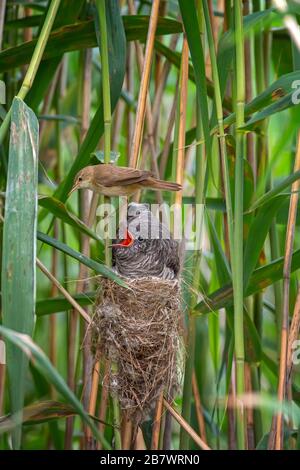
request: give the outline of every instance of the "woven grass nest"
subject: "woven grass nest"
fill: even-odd
[[[157,399],[163,390],[166,398],[171,398],[179,385],[180,361],[182,326],[182,314],[180,284],[178,280],[167,280],[151,277],[137,279],[123,278],[129,288],[125,288],[108,279],[100,278],[92,326],[92,352],[96,358],[103,357],[116,363],[118,369],[116,373],[110,372],[108,381],[111,393],[117,395],[122,411],[126,412],[127,417],[137,424],[143,421],[154,407]]]

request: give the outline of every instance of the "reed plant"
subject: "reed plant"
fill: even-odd
[[[156,449],[300,449],[299,356],[299,283],[300,251],[298,201],[300,171],[299,108],[300,7],[298,2],[240,1],[199,1],[63,0],[35,1],[28,3],[18,1],[2,2],[0,9],[0,251],[1,275],[0,372],[0,449]],[[203,233],[200,250],[190,250],[181,245],[184,357],[180,364],[181,385],[172,398],[160,394],[153,411],[137,429],[124,414],[115,395],[109,395],[106,379],[110,367],[117,374],[117,365],[98,358],[96,364],[87,344],[97,287],[96,276],[101,275],[124,287],[124,282],[111,268],[110,240],[103,241],[98,232],[96,211],[99,197],[86,192],[67,198],[76,174],[82,167],[100,162],[151,170],[162,179],[177,181],[184,189],[176,194],[143,192],[139,201],[174,203],[181,208],[184,227],[184,209],[189,208],[190,227]],[[3,359],[4,343],[7,351],[7,365]],[[200,225],[195,217],[202,208]]]

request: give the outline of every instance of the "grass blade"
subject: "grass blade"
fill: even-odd
[[[72,405],[81,417],[84,422],[90,427],[94,435],[102,444],[106,449],[110,449],[110,446],[103,436],[99,432],[97,428],[85,411],[81,403],[70,389],[44,353],[32,340],[28,335],[17,333],[11,329],[0,326],[0,334],[7,340],[14,345],[14,347],[19,349],[33,362],[35,366],[49,382],[53,384],[57,390],[61,393],[71,406]]]
[[[125,73],[126,41],[124,29],[119,8],[118,1],[114,0],[108,3],[107,14],[107,26],[109,50],[109,57],[111,104],[112,112],[114,109],[121,93]],[[64,202],[72,186],[75,175],[81,168],[87,165],[90,159],[90,155],[95,149],[104,130],[103,101],[101,97],[99,106],[90,125],[88,132],[81,146],[78,154],[72,166],[69,170],[67,177],[55,193],[56,197]]]
[[[89,20],[67,25],[60,28],[52,32],[49,38],[43,57],[43,61],[56,58],[61,58],[62,54],[72,51],[85,49],[97,46],[97,42],[93,20]],[[13,48],[7,49],[0,53],[0,72],[5,72],[19,66],[26,65],[30,61],[36,41],[34,40],[29,42],[21,44]],[[144,40],[147,34],[149,22],[149,17],[132,16],[126,17],[122,17],[121,31],[125,29],[126,36],[128,41],[139,40]],[[167,18],[158,20],[157,36],[168,34],[173,34],[182,32],[181,24],[177,21]],[[112,0],[112,3],[116,3]]]
[[[66,206],[60,201],[52,197],[43,196],[38,198],[38,205],[46,209],[57,218],[61,220],[71,226],[86,234],[92,238],[97,241],[101,241],[101,238],[97,236],[98,235],[73,214],[67,210]]]
[[[283,257],[282,257],[265,266],[259,268],[254,271],[251,277],[246,291],[244,297],[257,293],[279,280],[283,280]],[[232,284],[227,284],[212,293],[204,300],[198,303],[194,308],[195,313],[208,313],[219,310],[221,308],[232,306],[233,300]],[[294,251],[292,258],[291,272],[293,272],[300,268],[300,249]]]
[[[33,330],[35,306],[35,273],[37,201],[38,124],[37,118],[21,99],[15,97],[12,107],[11,136],[10,140],[8,174],[5,207],[5,218],[3,230],[2,290],[3,312],[3,325],[19,332],[31,335]],[[11,408],[13,413],[21,412],[23,406],[25,389],[25,380],[27,368],[27,359],[20,349],[9,343],[7,347],[7,364],[10,386],[10,392]],[[13,433],[13,445],[17,450],[21,443],[21,429],[19,425]]]
[[[64,297],[54,297],[56,298],[50,297],[52,298],[47,298],[36,301],[36,315],[38,316],[49,315],[47,314],[57,313],[69,310],[72,306],[68,300]],[[96,296],[96,291],[92,292],[87,292],[83,294],[76,294],[72,296],[75,301],[81,306],[86,306],[94,303]]]
[[[270,227],[278,211],[281,207],[285,200],[285,197],[276,197],[276,199],[272,199],[269,203],[262,206],[255,216],[250,226],[245,247],[244,260],[244,289],[246,289],[251,275],[258,261],[261,252],[263,248],[266,237],[270,229]]]
[[[65,244],[41,232],[37,232],[37,236],[39,240],[65,253],[73,258],[89,267],[89,268],[102,275],[113,280],[121,286],[126,287],[126,284],[109,268],[105,265],[97,262],[76,251]]]
[[[202,123],[205,142],[206,153],[208,162],[210,161],[211,151],[211,139],[209,125],[209,116],[207,98],[207,90],[205,68],[205,61],[204,54],[199,26],[197,11],[194,2],[187,2],[184,0],[179,0],[179,4],[184,26],[186,33],[194,69],[195,75],[195,81],[199,96],[199,104],[201,111]]]
[[[294,182],[300,178],[300,171],[296,171],[296,172],[290,175],[277,185],[273,187],[270,191],[267,192],[253,203],[253,204],[248,211],[252,211],[266,203],[279,194]]]

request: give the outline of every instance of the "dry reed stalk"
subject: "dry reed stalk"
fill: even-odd
[[[52,283],[56,285],[57,288],[68,301],[74,308],[83,318],[89,325],[91,323],[91,319],[84,309],[79,305],[69,293],[43,264],[37,257],[36,261],[37,265],[40,269],[49,279]]]
[[[145,114],[146,118],[146,122],[147,136],[149,148],[151,153],[151,157],[152,169],[156,176],[159,177],[159,170],[157,164],[157,153],[155,145],[154,136],[154,127],[151,106],[150,97],[147,89]],[[140,73],[142,73],[143,67],[144,59],[141,47],[141,45],[135,40],[137,58],[138,60],[138,66]],[[163,201],[161,191],[157,191],[158,202],[161,204]]]
[[[280,358],[278,392],[278,400],[281,404],[285,400],[287,387],[287,375],[288,353],[289,310],[289,300],[290,282],[291,262],[293,249],[295,228],[297,213],[297,208],[299,196],[298,192],[300,188],[300,180],[296,180],[292,185],[291,190],[290,203],[287,227],[285,249],[283,273],[283,308],[281,332],[281,339]],[[278,450],[282,449],[283,443],[283,413],[281,412],[277,414],[275,432],[275,449]],[[300,170],[300,131],[297,138],[297,148],[294,169],[295,172]]]
[[[0,363],[0,416],[3,416],[4,414],[4,410],[3,406],[4,402],[5,388],[6,370],[6,368],[5,364]]]
[[[108,377],[110,366],[109,362],[108,361],[104,361],[104,375],[102,383],[102,387],[101,392],[99,409],[98,416],[100,421],[99,426],[99,432],[104,435],[105,426],[104,421],[105,423],[106,417],[107,409],[109,393],[109,386]],[[98,442],[98,449],[102,449],[102,445],[101,442]]]
[[[180,84],[181,82],[179,111],[180,115],[179,120],[178,143],[177,157],[176,174],[176,182],[182,185],[183,183],[184,158],[185,156],[185,141],[186,119],[187,96],[188,80],[189,52],[188,43],[186,37],[184,36],[182,51],[182,59],[181,72],[182,74]],[[175,204],[181,207],[182,199],[182,190],[176,192],[175,197]]]
[[[217,19],[214,14],[213,7],[213,2],[214,1],[210,0],[208,2],[208,9],[211,27],[212,31],[214,47],[217,52],[218,36],[218,23]],[[206,76],[211,79],[212,77],[212,69],[209,50],[208,50],[206,54],[205,62]]]
[[[147,38],[144,63],[141,81],[141,84],[136,115],[136,120],[132,144],[132,150],[130,160],[130,167],[136,167],[140,150],[143,128],[144,124],[146,104],[152,59],[153,54],[154,42],[159,10],[160,0],[153,0],[148,31]]]
[[[69,315],[68,333],[68,337],[67,352],[68,356],[67,383],[69,388],[74,392],[76,384],[75,381],[75,368],[76,348],[76,344],[78,321],[76,311],[72,310]],[[66,419],[66,424],[65,441],[64,445],[65,449],[69,450],[72,449],[72,443],[73,429],[74,417],[72,416]]]
[[[62,64],[60,64],[57,69],[49,87],[47,93],[43,102],[43,105],[41,113],[43,115],[48,114],[53,99],[54,93],[61,75]],[[51,123],[45,120],[41,120],[39,127],[39,131],[40,141],[41,143],[47,123],[49,124]]]
[[[96,406],[95,396],[97,397],[98,390],[99,384],[99,373],[95,376],[95,367],[100,368],[99,364],[95,365],[93,374],[91,380],[91,372],[93,365],[92,356],[89,349],[88,344],[90,344],[91,339],[90,335],[91,335],[89,327],[85,327],[84,332],[84,339],[85,343],[84,352],[84,365],[83,369],[84,391],[84,405],[89,409],[89,413],[93,415],[95,414]],[[89,213],[87,223],[88,226],[91,227],[95,219],[99,198],[98,194],[94,193],[89,207]],[[84,427],[85,442],[87,447],[89,447],[91,443],[92,435],[90,428]],[[89,243],[88,245],[88,251],[89,249]]]
[[[254,450],[255,448],[255,443],[254,424],[254,420],[253,409],[251,408],[247,408],[246,411],[247,434],[247,449],[250,450]],[[245,393],[251,395],[252,393],[251,369],[249,363],[245,364]]]
[[[84,347],[83,350],[83,385],[84,383],[83,401],[85,408],[88,409],[89,398],[91,391],[91,380],[93,365],[93,359],[88,347]],[[89,205],[87,209],[88,217],[86,223],[88,227],[92,227],[95,220],[97,208],[98,207],[99,195],[93,192],[92,198]],[[84,325],[83,332],[83,338],[82,338],[85,342],[85,344],[89,344],[89,337],[90,333],[88,329]],[[83,240],[83,250],[86,250],[87,256],[89,256],[89,240],[85,238]],[[80,271],[80,279],[84,279],[87,277],[87,273]],[[84,290],[87,286],[87,283],[84,281]]]
[[[225,4],[226,0],[224,0],[224,6],[223,10],[224,14],[223,27],[223,32],[226,32],[229,28],[230,19],[229,18],[228,11]]]
[[[156,52],[155,57],[154,80],[155,90],[155,96],[157,91],[157,90],[160,80],[161,73],[162,69],[162,57],[158,54]],[[167,1],[165,0],[161,0],[159,8],[159,14],[158,12],[159,17],[165,17],[167,12]]]
[[[0,3],[0,52],[2,49],[3,31],[5,17],[6,5],[6,0],[2,0]]]
[[[51,281],[64,296],[78,313],[83,317],[85,321],[89,324],[91,323],[91,319],[84,309],[77,303],[69,293],[43,264],[37,257],[36,264],[40,269]],[[66,425],[65,444],[65,448],[71,448],[71,441],[70,437],[72,434],[72,423],[68,420]],[[73,355],[71,358],[71,354],[74,355],[75,345],[74,346],[74,351],[72,347],[68,352],[68,363],[73,363]],[[74,370],[72,370],[73,373],[68,376],[69,381],[73,381],[70,385],[74,387],[75,385],[73,377],[74,377]]]
[[[236,431],[236,415],[235,411],[236,407],[229,407],[228,405],[227,409],[228,429],[228,448],[231,450],[235,450],[237,447],[235,429]],[[235,373],[232,371],[229,389],[228,396],[228,402],[232,400],[234,403],[236,399],[235,386]]]
[[[212,29],[213,37],[215,48],[217,51],[218,35],[218,23],[217,19],[214,14],[213,7],[213,2],[214,1],[210,0],[208,2],[208,7],[209,11],[210,21]]]
[[[293,314],[288,341],[288,349],[287,372],[287,398],[290,405],[292,404],[293,395],[292,390],[292,380],[293,358],[293,352],[295,348],[294,345],[297,340],[299,335],[300,325],[300,287],[298,291]],[[296,446],[295,439],[292,438],[292,433],[290,433],[289,441],[290,449],[295,449]],[[289,430],[292,431],[293,425],[292,412],[289,419]]]
[[[210,448],[200,437],[193,429],[175,409],[170,405],[166,399],[163,400],[164,405],[167,409],[172,415],[182,428],[186,429],[185,430],[198,446],[203,450],[211,450]]]
[[[164,146],[160,161],[160,168],[159,166],[160,177],[163,178],[164,176],[170,150],[172,134],[174,126],[177,106],[178,98],[178,81],[177,79],[176,90],[177,90],[175,94],[173,102],[168,121],[168,126],[166,135],[164,141]]]
[[[192,385],[195,403],[195,406],[200,436],[207,445],[207,440],[205,424],[202,407],[200,395],[196,378],[195,371],[193,371],[192,381]]]
[[[80,142],[82,143],[88,130],[90,121],[91,81],[92,49],[87,49],[84,53],[82,64],[82,80],[81,95],[79,99],[79,113],[81,116]],[[76,334],[78,327],[78,319],[76,314],[73,309],[70,314],[68,344],[68,375],[67,379],[68,385],[73,392],[75,389],[75,369],[76,347]],[[84,348],[83,353],[83,378],[84,388],[83,403],[86,410],[88,403],[87,397],[89,393],[89,388],[88,384],[92,369],[87,367],[89,359]],[[81,218],[85,223],[88,223],[89,199],[89,194],[86,190],[79,193],[80,212]],[[79,280],[76,284],[76,293],[81,293],[85,291],[88,283],[82,280],[88,277],[88,269],[84,264],[79,264]],[[65,448],[70,449],[72,445],[73,428],[74,417],[69,417],[66,422]],[[83,234],[81,236],[81,251],[85,256],[89,257],[89,237]],[[63,87],[62,72],[62,67],[60,67],[60,79],[61,87]],[[83,337],[86,333],[86,326],[83,324]],[[88,428],[84,425],[83,429],[85,433]]]
[[[177,108],[177,112],[174,141],[173,156],[173,171],[176,170],[176,182],[183,186],[183,177],[185,165],[185,145],[186,115],[188,84],[189,50],[187,38],[184,33],[183,40],[181,58],[179,86],[179,103]],[[195,321],[188,314],[187,335],[185,342],[187,349],[187,355],[184,368],[183,398],[182,405],[182,414],[189,423],[191,414],[192,386],[192,374],[193,368],[192,364],[194,360],[194,331]],[[175,224],[175,212],[178,219],[176,220],[181,220],[182,216],[182,198],[183,192],[182,190],[175,193],[174,204],[175,208],[174,215],[171,220],[171,229],[175,237],[178,230]],[[189,449],[189,437],[182,426],[180,430],[180,447]],[[185,244],[181,242],[181,262],[183,264]],[[196,281],[197,275],[194,276],[193,285]]]
[[[300,327],[300,289],[299,287],[296,300],[290,329],[288,341],[288,349],[287,372],[287,377],[290,382],[290,380],[293,366],[293,355],[292,353],[294,349],[293,346],[294,342],[298,339]]]
[[[146,446],[143,435],[142,431],[140,427],[138,427],[136,439],[134,445],[134,450],[145,450],[147,449]]]
[[[6,367],[5,363],[0,363],[0,416],[4,415],[4,409],[3,409],[5,390],[6,368]],[[0,201],[0,219],[3,223],[4,220],[3,213],[3,202],[1,198]],[[0,30],[1,28],[1,5],[0,7]],[[0,348],[3,347],[3,343],[0,342]],[[1,39],[2,39],[0,34],[0,46],[1,44]],[[1,349],[0,354],[4,353]],[[0,336],[0,340],[2,340],[1,334]],[[0,49],[1,51],[1,46]]]
[[[191,174],[193,173],[194,155],[194,145],[185,145],[185,155],[184,170],[187,174]],[[197,122],[196,115],[196,111],[195,109],[192,115],[191,126],[196,128],[196,120]]]
[[[157,154],[154,137],[154,125],[151,106],[150,98],[147,85],[146,96],[145,110],[146,124],[147,134],[149,149],[150,147],[152,169],[156,176],[159,177],[159,171],[157,163]],[[137,58],[138,68],[141,76],[141,80],[143,80],[143,73],[145,61],[140,43],[137,41],[135,41],[135,45]],[[134,3],[132,0],[129,0],[129,10],[130,14],[136,14]],[[159,191],[155,194],[160,205],[163,203],[163,200],[161,191]],[[140,193],[135,197],[135,201],[139,201]],[[141,146],[141,142],[140,141],[139,151]],[[146,155],[145,148],[144,150],[144,155]],[[136,165],[138,163],[136,160]]]
[[[169,450],[171,449],[172,437],[172,416],[168,410],[166,410],[165,414],[164,431],[162,449],[165,450]],[[170,400],[171,402],[171,397]]]
[[[159,446],[159,438],[160,434],[161,424],[163,409],[163,392],[162,392],[159,397],[157,401],[154,416],[152,429],[151,450],[158,450]]]
[[[161,104],[163,93],[164,92],[168,76],[171,69],[171,63],[167,60],[165,60],[159,77],[159,81],[157,86],[153,104],[152,112],[153,116],[154,126],[155,126],[154,131],[155,136],[157,136],[159,117],[161,108]],[[178,40],[178,35],[173,35],[170,42],[169,48],[173,51],[175,51]]]
[[[128,450],[131,448],[132,442],[133,424],[131,420],[127,418],[126,413],[123,414],[122,433],[122,449],[124,450]]]
[[[97,401],[98,388],[99,384],[100,366],[100,362],[101,361],[97,360],[94,366],[92,378],[91,394],[90,395],[89,406],[88,411],[90,415],[94,415],[95,413]],[[87,449],[90,450],[96,449],[96,444],[94,441],[92,433],[88,428],[85,433]]]
[[[57,351],[57,345],[56,322],[56,315],[51,315],[49,321],[49,357],[52,364],[56,367]],[[55,248],[52,251],[52,262],[51,271],[54,277],[57,278],[58,256],[58,252]],[[54,221],[54,228],[53,226],[54,233],[54,237],[58,239],[58,225],[57,221]],[[51,292],[51,297],[55,297],[57,294],[57,287],[52,283]],[[56,394],[55,386],[51,385],[50,393],[53,400]]]
[[[268,441],[268,450],[274,450],[275,446],[276,428],[276,421],[277,417],[274,415],[272,418],[272,419],[269,436]]]
[[[134,75],[133,52],[133,44],[128,42],[127,49],[126,72],[126,83],[127,89],[129,93],[133,98],[134,95]],[[129,159],[131,151],[131,145],[133,136],[134,128],[134,115],[130,107],[131,106],[127,106],[127,164]]]
[[[125,105],[124,101],[120,100],[117,105],[114,114],[113,120],[112,139],[112,144],[111,146],[112,150],[116,150],[117,151],[119,144],[119,138],[121,134],[122,127],[125,110]]]
[[[24,42],[31,41],[33,37],[32,30],[32,28],[30,27],[24,29]],[[26,6],[25,8],[24,6],[24,17],[30,17],[32,14],[32,10],[30,7]]]
[[[252,82],[251,78],[252,72],[252,64],[251,47],[251,43],[249,38],[245,38],[245,73],[246,81],[245,79],[246,89],[246,102],[250,102],[252,98],[253,93],[252,92]],[[254,137],[253,133],[249,132],[246,137],[247,141],[247,159],[252,167],[253,173],[254,181],[255,183],[257,172],[255,154]],[[250,4],[249,0],[244,0],[243,5],[243,11],[244,17],[250,13]]]

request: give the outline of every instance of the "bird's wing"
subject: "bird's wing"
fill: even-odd
[[[103,169],[100,176],[95,178],[100,184],[107,187],[116,186],[124,186],[132,184],[141,182],[146,180],[153,175],[151,171],[135,169],[131,168],[124,167],[120,167],[109,165],[109,167]]]

